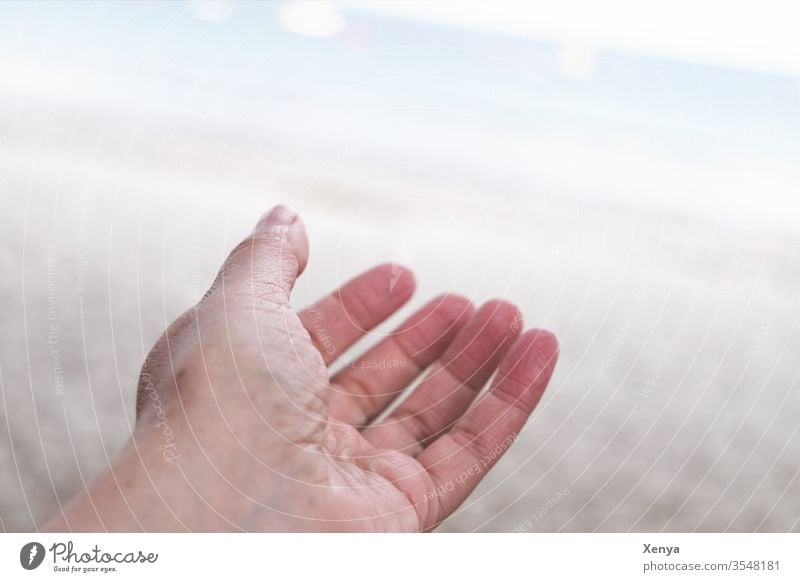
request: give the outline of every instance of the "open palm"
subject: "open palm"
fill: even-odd
[[[363,355],[349,363],[330,378],[323,453],[328,456],[329,507],[337,509],[332,519],[343,520],[340,526],[372,530],[427,530],[437,525],[458,507],[514,440],[536,404],[549,379],[558,352],[554,337],[545,331],[530,331],[520,336],[521,318],[515,306],[500,300],[490,301],[476,310],[469,301],[453,294],[433,299]],[[398,309],[412,294],[415,285],[411,273],[394,265],[382,265],[364,273],[298,316],[326,366],[364,334]],[[376,419],[422,375],[422,379],[407,397],[378,423]],[[489,392],[476,398],[499,365],[498,373]]]
[[[410,271],[396,265],[383,265],[369,270],[298,314],[289,305],[290,292],[308,260],[307,240],[301,220],[287,208],[277,206],[230,255],[211,289],[199,304],[173,323],[147,358],[140,381],[137,426],[133,440],[108,476],[97,481],[85,501],[77,501],[53,529],[332,530],[423,531],[432,529],[457,508],[513,442],[538,401],[551,376],[558,350],[554,335],[539,329],[521,333],[521,315],[511,303],[495,299],[477,309],[466,299],[448,293],[429,302],[369,350],[331,375],[328,368],[351,346],[410,299],[415,285]],[[421,376],[421,382],[388,415],[382,414]],[[80,517],[82,503],[91,520]],[[481,391],[495,373],[490,390]]]

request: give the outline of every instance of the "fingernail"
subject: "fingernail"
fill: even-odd
[[[285,205],[277,205],[260,219],[258,225],[259,227],[268,226],[287,226],[293,224],[297,219],[299,215]]]

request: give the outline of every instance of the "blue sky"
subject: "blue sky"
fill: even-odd
[[[741,66],[715,47],[712,34],[706,53],[702,44],[692,43],[692,60],[665,47],[660,55],[634,53],[588,43],[575,36],[568,43],[503,29],[503,22],[480,28],[447,20],[447,14],[429,18],[344,3],[315,24],[292,12],[288,3],[240,3],[232,7],[175,2],[165,3],[56,2],[4,4],[0,9],[0,97],[79,104],[90,109],[128,112],[131,116],[194,120],[243,132],[311,142],[322,148],[353,148],[364,156],[414,156],[449,168],[458,165],[506,174],[522,188],[530,182],[581,196],[609,196],[611,200],[701,213],[755,228],[791,228],[800,206],[795,202],[800,173],[794,166],[800,149],[800,83],[763,54],[764,70]],[[581,30],[593,42],[608,31]]]

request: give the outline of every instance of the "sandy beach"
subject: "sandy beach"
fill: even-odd
[[[0,463],[13,469],[0,474],[0,518],[6,531],[29,529],[44,519],[102,469],[126,441],[133,420],[135,383],[141,360],[166,324],[201,296],[223,258],[265,209],[281,201],[301,211],[310,232],[312,259],[293,297],[299,308],[376,262],[393,261],[413,267],[420,285],[412,307],[436,292],[457,291],[480,300],[504,295],[522,306],[528,325],[553,329],[563,347],[554,382],[520,439],[464,507],[441,527],[446,531],[796,531],[800,512],[797,364],[800,336],[796,327],[800,304],[800,245],[790,237],[751,232],[687,213],[675,215],[561,194],[556,189],[490,191],[469,173],[434,176],[430,168],[343,160],[337,150],[286,155],[287,149],[255,144],[221,146],[217,134],[185,128],[107,127],[69,111],[55,112],[44,126],[35,109],[18,108],[17,125],[4,128],[2,261],[7,278],[1,290],[2,420]],[[391,321],[364,340],[372,343],[391,329]]]
[[[85,3],[6,3],[0,27],[0,358],[0,531],[23,531],[37,527],[108,465],[132,433],[136,380],[143,359],[168,323],[201,298],[227,254],[274,204],[288,204],[301,214],[309,231],[312,258],[292,297],[299,309],[375,264],[391,261],[414,269],[419,291],[401,313],[373,332],[342,361],[389,333],[395,324],[432,295],[454,290],[478,302],[504,296],[521,306],[527,326],[552,329],[561,341],[560,360],[550,387],[516,444],[441,530],[523,532],[796,531],[800,530],[800,329],[800,197],[800,135],[794,29],[760,7],[758,23],[720,19],[712,28],[674,12],[638,14],[653,30],[605,15],[602,24],[547,4],[529,21],[460,10],[422,15],[392,14],[386,3],[303,4],[271,3]],[[425,2],[393,7],[424,12]]]

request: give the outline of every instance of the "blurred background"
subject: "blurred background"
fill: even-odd
[[[377,262],[396,261],[414,268],[420,288],[412,306],[449,289],[478,299],[505,296],[521,305],[529,325],[553,329],[563,349],[554,382],[518,442],[465,505],[441,529],[448,531],[787,531],[800,529],[800,365],[800,235],[800,47],[790,3],[765,1],[743,8],[724,2],[490,2],[146,2],[100,2],[5,2],[0,7],[0,396],[0,530],[29,530],[42,522],[108,464],[131,433],[137,372],[146,353],[169,322],[201,297],[226,254],[272,204],[287,203],[303,214],[311,237],[311,261],[294,297],[299,308]],[[366,340],[374,343],[395,323],[391,321]]]

